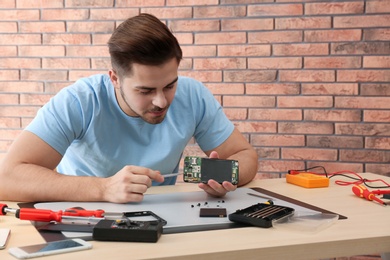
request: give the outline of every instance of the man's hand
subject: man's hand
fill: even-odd
[[[220,184],[214,180],[210,179],[207,183],[208,184],[203,183],[199,183],[198,186],[211,196],[218,197],[223,197],[228,192],[236,190],[237,186],[227,181],[225,181],[221,184]],[[218,153],[214,151],[210,154],[209,158],[213,158],[218,159],[219,157]]]
[[[138,202],[142,201],[144,194],[147,190],[152,184],[152,180],[159,182],[165,181],[163,177],[159,171],[155,171],[144,167],[134,166],[126,166],[123,168],[113,176],[106,179],[104,190],[104,197],[106,201],[117,203]]]

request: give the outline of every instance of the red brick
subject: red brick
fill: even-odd
[[[158,8],[152,7],[154,8],[141,8],[141,13],[148,13],[152,14],[156,16],[160,19],[169,19],[188,18],[192,18],[192,8],[190,7],[181,7],[165,8],[167,7]],[[135,13],[139,10],[135,9]]]
[[[304,120],[307,121],[320,121],[341,122],[360,122],[362,118],[361,117],[361,112],[357,110],[313,110],[309,109],[311,110],[304,110]]]
[[[231,84],[223,83],[207,83],[206,86],[214,95],[218,94],[223,95],[240,94],[244,94],[244,84],[242,83],[229,83]]]
[[[279,148],[270,148],[261,146],[261,147],[256,148],[256,151],[258,155],[258,158],[261,158],[262,160],[267,159],[278,159],[280,158],[279,154],[280,154]],[[253,134],[252,136],[252,141],[253,139]]]
[[[22,130],[8,129],[0,129],[0,136],[1,136],[3,140],[13,140],[17,138],[20,134]]]
[[[338,135],[343,135],[374,136],[372,135],[379,136],[389,136],[390,134],[390,129],[388,125],[384,124],[378,124],[370,123],[372,124],[366,123],[367,124],[355,123],[336,123],[335,126],[335,134]]]
[[[193,68],[193,59],[189,58],[183,58],[180,62],[179,66],[179,70],[188,70]],[[108,67],[109,69],[111,65],[109,65]]]
[[[249,111],[248,119],[251,120],[262,120],[283,121],[290,121],[292,120],[297,121],[301,121],[302,119],[302,113],[301,109],[279,109],[281,108],[273,109],[269,108],[265,109],[254,109],[250,108]]]
[[[390,70],[338,70],[337,73],[337,81],[352,82],[389,82],[390,80]]]
[[[298,18],[276,18],[275,21],[275,28],[278,29],[303,29],[324,28],[331,28],[331,17],[300,17]]]
[[[271,82],[275,81],[276,77],[276,71],[274,70],[237,70],[239,71],[232,70],[228,70],[223,72],[225,82]]]
[[[340,150],[340,161],[359,162],[379,162],[388,163],[390,160],[390,151],[382,151],[363,149],[365,150]]]
[[[364,11],[364,3],[362,2],[343,2],[337,3],[306,3],[305,6],[305,14],[309,15],[328,14],[362,14]]]
[[[390,41],[390,28],[379,28],[377,29],[364,29],[363,32],[363,40],[372,41]]]
[[[217,20],[175,20],[169,22],[169,28],[174,32],[188,32],[207,31],[218,31],[220,26],[220,22]]]
[[[216,48],[215,46],[200,45],[198,46],[181,46],[184,58],[185,57],[199,57],[216,56],[217,53]]]
[[[58,93],[61,89],[70,85],[72,83],[70,82],[46,82],[45,85],[45,93],[48,93],[53,94]]]
[[[13,69],[14,70],[8,69],[10,70],[0,70],[0,81],[3,80],[9,80],[13,81],[18,80],[20,79],[19,74],[19,70]]]
[[[286,173],[291,169],[300,169],[304,168],[304,162],[302,161],[298,161],[294,160],[294,161],[287,160],[283,159],[285,160],[261,160],[261,162],[259,165],[259,171],[265,172],[269,172]]]
[[[331,54],[372,54],[370,55],[377,54],[390,54],[390,43],[388,42],[357,42],[353,43],[332,43],[331,46]]]
[[[299,94],[300,90],[299,84],[297,83],[261,83],[263,84],[257,83],[247,83],[246,86],[246,94],[268,95],[290,95]]]
[[[303,83],[301,89],[302,87],[302,94],[307,95],[357,95],[359,90],[359,87],[357,83],[328,83],[330,84],[324,83]]]
[[[21,0],[17,0],[16,3],[16,7],[19,8],[26,8],[30,9],[41,8],[60,8],[64,7],[63,2],[65,1],[61,0],[53,0],[39,1]]]
[[[34,46],[30,46],[26,45],[28,46],[19,46],[19,55],[23,56],[34,57],[47,57],[60,56],[64,56],[65,54],[65,50],[64,46],[46,45],[47,46],[38,45]]]
[[[331,29],[333,30],[306,30],[304,33],[304,41],[307,42],[337,42],[356,41],[360,41],[362,33],[362,30],[358,29],[353,29],[337,30]]]
[[[71,81],[75,81],[79,79],[79,78],[88,77],[97,74],[104,74],[108,72],[105,70],[71,70],[73,71],[69,71],[69,80]]]
[[[390,97],[335,97],[335,107],[340,108],[356,108],[363,109],[361,108],[372,109],[390,109]]]
[[[366,68],[390,68],[390,56],[367,56],[363,57],[363,67]]]
[[[44,20],[63,20],[67,21],[67,20],[71,21],[76,20],[88,20],[89,18],[89,10],[80,8],[81,9],[75,8],[63,8],[59,9],[42,9],[41,12],[41,19]]]
[[[5,105],[14,105],[19,103],[19,98],[18,94],[0,94],[0,104]]]
[[[11,43],[14,45],[24,45],[29,44],[27,45],[36,44],[41,44],[41,36],[37,34],[3,34],[1,35],[0,36],[0,45],[8,45]],[[0,16],[1,18],[1,14]]]
[[[182,71],[181,70],[180,75],[194,78],[200,81],[205,83],[210,82],[221,82],[222,80],[222,72],[220,71],[199,71],[189,70],[187,71]]]
[[[108,58],[91,58],[91,68],[94,69],[107,69],[107,70],[112,68],[111,63],[111,62],[110,58],[106,57]]]
[[[109,40],[110,36],[111,38],[111,33],[101,33],[97,34],[93,34],[92,37],[92,44],[95,45],[106,45]],[[83,36],[85,34],[75,34],[75,36],[79,35]],[[91,36],[90,35],[88,39],[90,40]]]
[[[180,45],[185,44],[192,44],[194,40],[193,34],[191,33],[179,33],[173,32],[174,35],[177,39]]]
[[[19,24],[19,28],[20,32],[26,33],[37,32],[41,33],[54,32],[65,32],[65,23],[63,22],[22,22],[20,23]]]
[[[0,3],[0,8],[7,8],[12,9],[10,8],[15,8],[16,6],[15,0],[2,0]]]
[[[142,7],[149,6],[153,7],[158,6],[164,6],[165,2],[165,0],[134,0],[130,1],[126,0],[116,0],[114,4],[115,7]]]
[[[224,96],[223,99],[223,105],[227,107],[274,107],[275,105],[275,97],[257,96]]]
[[[90,60],[86,58],[43,58],[42,61],[42,68],[59,69],[81,69],[90,68]]]
[[[43,34],[43,44],[52,45],[72,45],[87,44],[91,44],[91,38],[90,34],[68,34],[57,33],[53,34]],[[107,40],[106,42],[103,44],[106,44]]]
[[[361,88],[360,89],[361,95],[368,96],[390,96],[390,83],[370,83],[366,84],[361,84]]]
[[[12,143],[12,141],[0,141],[0,151],[6,151],[8,150]],[[20,127],[19,125],[18,127]]]
[[[264,147],[265,146],[279,146],[277,147],[286,146],[305,146],[305,136],[303,135],[272,135],[268,134],[256,135],[257,134],[253,135],[252,136],[251,140],[253,145],[256,145]]]
[[[278,133],[293,134],[332,134],[334,133],[333,128],[333,124],[331,123],[309,122],[279,122],[278,127]]]
[[[306,137],[308,147],[312,147],[333,148],[364,148],[363,137],[359,137],[339,136],[313,136],[311,135]]]
[[[39,106],[4,106],[0,107],[0,116],[13,117],[34,117],[39,109],[41,107]]]
[[[341,16],[337,17],[337,16],[333,18],[333,24],[334,28],[351,28],[372,27],[379,27],[390,26],[390,15],[365,15],[361,16]]]
[[[333,149],[324,150],[324,149],[302,148],[283,148],[281,149],[282,159],[289,159],[308,160],[312,160],[316,161],[320,160],[333,161],[337,160],[337,154],[338,156],[337,150]]]
[[[354,172],[359,173],[363,172],[363,164],[361,163],[356,163],[336,162],[330,162],[318,161],[316,162],[308,162],[307,165],[308,168],[318,166],[320,165],[324,167],[328,173],[331,173],[343,171],[350,171]],[[337,177],[333,177],[333,182],[335,181]],[[342,179],[344,180],[344,178],[341,178]],[[341,179],[339,178],[337,178],[337,179]]]
[[[180,6],[184,5],[189,6],[195,6],[212,5],[217,5],[219,4],[219,0],[199,0],[195,1],[191,0],[166,0],[166,5],[169,6]],[[161,1],[164,3],[162,4],[163,6],[165,1]],[[138,0],[142,2],[144,0]]]
[[[322,107],[324,108],[333,106],[333,101],[332,97],[324,96],[279,96],[277,102],[277,107],[281,108],[286,107],[294,107],[298,108],[315,107],[317,108]]]
[[[1,46],[0,53],[0,55],[4,57],[17,56],[17,47],[15,46]],[[2,44],[1,42],[1,38],[2,38],[0,35],[0,44]]]
[[[199,70],[210,70],[214,69],[218,70],[223,69],[246,69],[246,59],[244,58],[197,58],[195,59],[194,60],[194,69]]]
[[[361,68],[361,58],[359,57],[305,57],[304,60],[304,68],[323,68],[327,69],[332,68]]]
[[[303,13],[303,5],[301,4],[269,4],[267,5],[249,5],[248,8],[248,16],[257,16],[255,17],[264,16],[273,16],[271,17],[280,16],[295,16],[302,15]]]
[[[0,58],[0,68],[6,68],[4,69],[10,68],[8,69],[17,68],[41,68],[41,62],[39,58]]]
[[[249,19],[246,18],[242,19],[230,19],[222,20],[221,23],[221,27],[222,31],[230,31],[245,30],[249,31],[254,30],[272,30],[273,28],[273,19]]]
[[[390,150],[390,137],[366,137],[365,140],[365,148],[372,149],[383,149]]]
[[[276,69],[295,68],[301,68],[302,66],[302,58],[300,57],[284,58],[273,57],[271,58],[248,58],[248,68],[251,69]]]
[[[40,19],[40,15],[39,10],[26,10],[14,9],[12,10],[0,10],[0,21],[29,21],[38,20]]]
[[[390,174],[389,168],[389,164],[387,163],[380,164],[376,163],[371,163],[373,164],[367,163],[366,162],[365,167],[366,171],[364,172],[369,172],[374,173],[381,174],[385,176],[389,176]],[[364,171],[359,171],[362,172]]]
[[[12,81],[3,82],[5,81],[0,81],[0,92],[17,92],[21,93],[26,92],[43,92],[43,83],[41,82],[37,82],[19,81],[20,80],[12,82]]]
[[[374,122],[379,123],[381,122],[386,123],[390,122],[390,111],[388,110],[367,110],[363,111],[364,122]]]
[[[368,1],[366,4],[366,13],[389,13],[390,11],[390,7],[389,3],[386,2],[388,1],[383,1],[377,0],[379,1]]]
[[[283,43],[302,42],[303,40],[303,33],[300,31],[276,31],[254,32],[250,32],[249,30],[248,35],[248,42],[251,43]]]
[[[55,80],[59,81],[64,80],[62,81],[68,80],[67,75],[67,71],[63,70],[27,70],[23,69],[25,70],[21,70],[21,76],[20,76],[22,80],[39,80],[46,81]]]
[[[66,46],[66,50],[67,56],[84,57],[109,57],[108,47],[106,46],[86,46],[80,45],[78,46]]]
[[[97,9],[90,9],[90,14],[91,20],[126,20],[127,18],[135,16],[139,14],[139,9],[137,8],[132,8],[134,9],[128,8],[99,8]],[[163,18],[160,15],[159,18]]]
[[[218,56],[243,56],[247,57],[252,56],[270,56],[271,52],[271,46],[269,45],[260,45],[251,44],[247,45],[218,45],[217,48]],[[197,46],[191,46],[192,48]],[[212,56],[214,55],[210,55],[208,56]]]
[[[243,133],[268,133],[270,132],[275,133],[276,131],[276,122],[258,122],[242,121],[238,121],[240,122],[235,122],[234,124],[239,131]]]
[[[297,56],[318,55],[328,55],[329,53],[329,45],[325,43],[303,43],[301,44],[277,44],[273,45],[273,54],[277,56]]]
[[[20,104],[23,105],[37,105],[41,106],[45,104],[49,101],[52,96],[53,95],[47,94],[21,94],[20,97]]]
[[[77,21],[79,22],[67,22],[67,31],[70,32],[74,32],[79,33],[79,32],[100,33],[104,33],[111,32],[113,31],[115,27],[115,23],[110,21],[104,21],[94,22],[96,21],[91,22],[87,21],[88,22],[81,21]]]
[[[279,71],[279,80],[289,82],[287,81],[294,82],[331,82],[335,81],[335,72],[331,70],[282,70],[284,71]]]
[[[1,33],[16,33],[18,29],[18,26],[16,22],[1,22],[0,34]]]
[[[213,33],[199,33],[195,34],[195,44],[228,44],[226,43],[233,44],[241,44],[246,42],[246,36],[245,32],[215,32]]]
[[[243,120],[247,119],[247,109],[245,108],[224,108],[224,112],[229,119],[232,120]]]
[[[206,18],[215,17],[219,18],[232,17],[242,17],[246,15],[246,7],[244,6],[213,6],[199,7],[195,6],[194,8],[193,6],[193,17],[196,18],[203,18],[208,17]]]

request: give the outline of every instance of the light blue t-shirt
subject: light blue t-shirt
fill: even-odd
[[[127,165],[135,165],[147,167],[154,170],[159,170],[163,174],[178,172],[179,164],[183,151],[190,140],[193,136],[203,151],[212,150],[224,142],[233,132],[234,126],[223,113],[222,108],[208,89],[201,83],[193,79],[185,77],[179,77],[175,96],[163,122],[159,124],[150,124],[137,117],[131,117],[125,114],[118,105],[115,95],[114,88],[108,76],[103,74],[81,79],[72,85],[62,90],[40,109],[35,119],[30,123],[26,129],[40,137],[63,156],[61,161],[57,168],[58,172],[70,175],[108,177],[113,175]],[[176,177],[165,178],[164,184],[175,184]]]

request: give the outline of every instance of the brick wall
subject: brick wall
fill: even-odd
[[[79,78],[97,73],[105,73],[110,66],[106,44],[112,30],[122,21],[141,12],[148,12],[156,15],[172,29],[182,46],[185,57],[180,67],[180,74],[196,78],[204,82],[222,104],[228,116],[245,135],[258,152],[260,162],[259,177],[276,177],[290,169],[298,169],[319,165],[325,166],[328,171],[349,170],[360,172],[367,171],[385,174],[390,171],[390,0],[325,1],[317,0],[156,0],[65,0],[1,0],[0,8],[0,158],[4,155],[11,143],[25,126],[31,121],[40,107],[62,88]],[[196,145],[190,143],[185,154],[201,154]]]

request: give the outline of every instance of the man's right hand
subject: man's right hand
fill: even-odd
[[[103,189],[104,199],[106,201],[117,203],[138,202],[143,201],[144,194],[147,190],[152,184],[152,180],[163,183],[164,179],[160,172],[143,167],[137,166],[126,166],[123,168],[113,176],[109,177],[104,180],[104,185]]]

